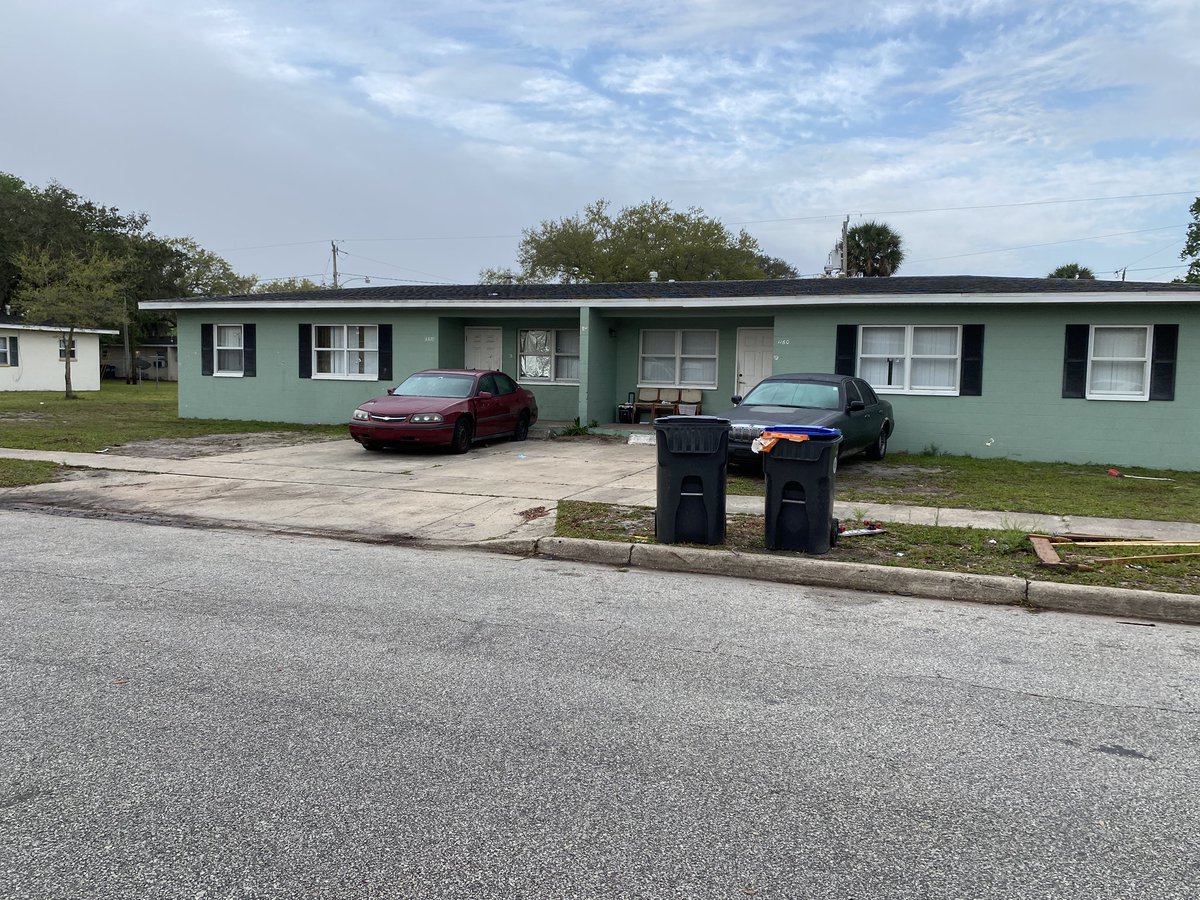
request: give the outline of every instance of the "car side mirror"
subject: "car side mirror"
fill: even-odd
[[[743,395],[735,395],[731,397],[731,402],[735,405],[740,405],[743,399]]]
[[[482,390],[477,393],[476,398],[481,400],[493,398],[493,394],[491,392]]]
[[[848,405],[848,410],[851,412],[858,412],[866,409],[866,404],[861,400],[851,400]]]
[[[394,394],[395,389],[393,388],[387,388],[387,393],[389,396]]]

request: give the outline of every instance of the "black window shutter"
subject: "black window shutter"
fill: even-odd
[[[392,381],[393,375],[392,324],[379,324],[378,329],[378,381]]]
[[[299,378],[312,378],[312,345],[313,325],[301,323],[299,327],[298,352]]]
[[[8,349],[9,365],[14,367],[19,365],[19,343],[18,336],[14,335],[8,338]]]
[[[835,357],[835,374],[852,376],[856,374],[858,326],[840,323],[837,327]]]
[[[256,377],[256,325],[252,323],[245,323],[243,327],[243,377]]]
[[[1086,324],[1068,324],[1065,329],[1065,339],[1063,373],[1062,398],[1081,399],[1086,397],[1086,380],[1090,327]]]
[[[1179,325],[1175,324],[1169,325],[1155,325],[1153,329],[1153,345],[1151,363],[1151,379],[1149,400],[1174,400],[1175,376]]]
[[[980,396],[982,392],[982,373],[984,328],[982,324],[962,326],[962,351],[960,369],[960,383],[959,392],[960,396]]]
[[[201,331],[202,376],[211,376],[214,372],[214,326],[210,323],[205,323],[200,325]]]

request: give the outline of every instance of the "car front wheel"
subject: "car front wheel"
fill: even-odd
[[[470,420],[465,418],[460,418],[457,422],[454,430],[450,447],[452,452],[461,454],[467,452],[470,448],[472,440],[472,428]]]
[[[876,441],[868,448],[865,455],[869,460],[883,460],[886,455],[888,444],[888,430],[885,424],[881,429]]]
[[[522,413],[519,418],[517,425],[513,433],[512,441],[525,441],[528,437],[530,426],[530,418],[528,413]]]

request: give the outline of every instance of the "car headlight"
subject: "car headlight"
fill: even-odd
[[[352,416],[353,420],[369,420],[370,415],[365,409],[355,409]]]
[[[431,424],[444,422],[444,417],[439,413],[425,413],[411,416],[410,422],[416,424]]]

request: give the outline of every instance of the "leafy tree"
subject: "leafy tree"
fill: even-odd
[[[168,243],[177,254],[173,270],[176,296],[208,296],[241,295],[250,293],[257,282],[256,275],[242,276],[237,274],[226,260],[217,254],[201,248],[193,238],[173,238]]]
[[[33,254],[42,251],[58,254],[90,254],[93,248],[100,248],[115,257],[125,256],[128,242],[145,234],[148,218],[144,213],[123,214],[117,208],[100,205],[84,198],[56,182],[51,182],[44,190],[29,186],[15,176],[0,172],[0,302],[9,303],[20,287],[21,268],[17,260],[21,253]]]
[[[1046,278],[1055,278],[1079,280],[1095,280],[1095,273],[1089,268],[1073,262],[1060,266],[1048,274]]]
[[[1188,271],[1182,279],[1176,279],[1177,282],[1188,283],[1200,283],[1200,196],[1193,203],[1189,210],[1193,218],[1193,222],[1188,228],[1187,235],[1184,247],[1180,254],[1181,261],[1189,262]]]
[[[762,254],[756,260],[758,266],[763,273],[763,277],[770,279],[794,279],[800,277],[797,269],[782,259]]]
[[[481,270],[480,277],[484,283],[599,283],[649,281],[653,275],[659,280],[697,281],[725,279],[762,279],[772,272],[795,273],[789,265],[764,255],[756,240],[744,231],[733,234],[722,224],[694,206],[683,212],[673,210],[667,202],[656,199],[612,213],[609,203],[602,199],[586,207],[583,214],[541,223],[538,227],[525,230],[518,251],[519,273],[507,268]]]
[[[149,217],[144,213],[124,213],[115,207],[98,204],[53,181],[43,189],[28,185],[16,176],[0,172],[0,303],[14,305],[19,310],[33,297],[45,298],[53,285],[61,285],[74,279],[92,284],[93,298],[99,291],[98,276],[106,271],[121,288],[123,313],[105,324],[119,325],[125,341],[127,362],[131,362],[130,343],[165,333],[174,326],[173,314],[141,312],[136,307],[140,300],[182,295],[246,293],[256,279],[237,275],[226,261],[188,239],[167,240],[148,231]],[[55,306],[59,324],[89,327],[87,319],[74,315],[64,300]],[[80,314],[85,314],[91,301],[80,301]],[[97,263],[102,257],[112,265]]]
[[[76,399],[71,380],[71,358],[75,328],[96,328],[123,324],[125,283],[121,280],[124,261],[97,247],[84,252],[39,250],[32,253],[21,252],[17,258],[21,283],[14,298],[26,319],[37,324],[61,326],[63,331],[65,400]]]
[[[301,292],[324,290],[324,286],[316,283],[305,277],[298,278],[293,277],[258,282],[253,289],[253,293],[268,293]]]
[[[886,224],[873,221],[867,221],[847,230],[846,237],[847,276],[886,277],[895,274],[905,258],[902,238]]]

